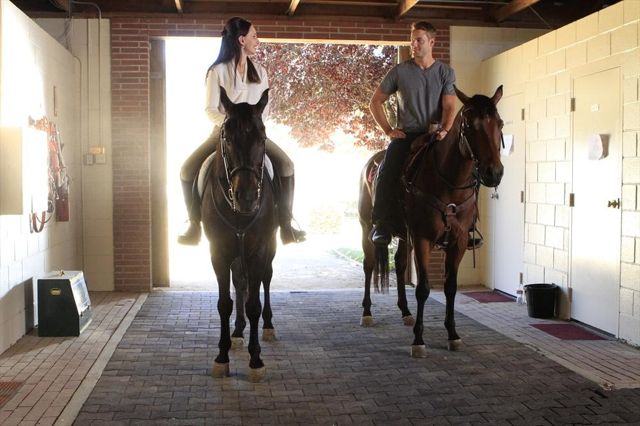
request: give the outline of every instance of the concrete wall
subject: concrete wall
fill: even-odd
[[[99,24],[97,19],[74,19],[69,21],[60,19],[39,19],[35,22],[66,47],[81,65],[79,71],[81,94],[79,98],[80,106],[80,146],[82,157],[82,199],[84,263],[84,274],[90,291],[114,291],[113,192],[111,133],[111,86],[110,29],[110,21],[102,20]],[[104,163],[98,155],[91,155],[91,149],[104,149]]]
[[[50,270],[65,270],[82,269],[82,182],[79,117],[79,64],[71,54],[7,0],[1,0],[0,5],[1,32],[0,87],[0,126],[12,126],[26,127],[30,116],[36,119],[46,116],[57,125],[64,145],[63,154],[72,181],[70,189],[70,222],[57,222],[53,218],[40,233],[31,232],[29,212],[18,215],[0,215],[0,353],[5,350],[34,325],[34,285],[38,276]],[[54,86],[56,94],[56,107],[54,112]]]
[[[571,210],[569,206],[569,194],[572,190],[572,116],[569,108],[572,88],[570,82],[587,68],[591,73],[620,65],[623,77],[621,109],[623,113],[622,170],[622,233],[621,240],[619,337],[640,345],[640,149],[638,142],[640,127],[640,111],[639,92],[640,62],[639,35],[640,3],[636,0],[626,0],[524,44],[486,61],[482,66],[485,90],[492,90],[499,84],[504,84],[505,94],[524,93],[526,106],[526,186],[524,264],[525,283],[538,282],[553,282],[563,287],[562,316],[569,317],[568,289],[571,282]]]

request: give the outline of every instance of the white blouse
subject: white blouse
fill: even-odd
[[[221,125],[225,117],[224,107],[220,104],[220,87],[224,88],[229,99],[235,103],[241,103],[245,102],[255,105],[260,99],[264,90],[269,89],[268,77],[265,69],[259,64],[253,62],[260,78],[260,83],[252,83],[247,81],[247,72],[248,66],[245,66],[245,70],[242,75],[234,70],[234,60],[217,64],[208,72],[206,80],[206,105],[205,110],[210,120],[216,125]],[[263,122],[268,116],[269,104],[267,104],[262,114]]]

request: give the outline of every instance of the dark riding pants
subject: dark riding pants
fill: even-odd
[[[215,126],[212,132],[205,142],[198,147],[185,161],[181,169],[180,175],[181,181],[194,181],[198,174],[201,166],[207,157],[213,153],[218,149],[220,141],[220,126]],[[274,167],[277,173],[281,177],[293,176],[294,172],[294,165],[292,161],[281,148],[269,139],[266,139],[266,152]]]
[[[372,222],[377,225],[381,222],[388,222],[395,205],[396,197],[395,197],[399,181],[406,158],[410,150],[412,141],[424,133],[406,133],[406,138],[400,139],[392,139],[386,151],[384,159],[377,170],[375,193],[372,215]]]

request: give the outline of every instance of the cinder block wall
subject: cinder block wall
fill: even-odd
[[[111,27],[113,182],[113,212],[115,289],[126,291],[149,291],[152,285],[151,269],[151,209],[150,153],[153,148],[150,142],[149,69],[150,38],[168,36],[219,37],[224,25],[224,19],[201,19],[159,18],[155,19],[129,18],[112,18]],[[249,18],[256,26],[262,41],[324,41],[329,40],[380,44],[406,42],[409,36],[409,23],[352,21],[262,20]],[[435,56],[445,62],[449,62],[449,28],[439,31]],[[437,285],[443,283],[444,271],[441,258],[434,260],[432,282]],[[214,58],[215,52],[203,52],[210,55]]]
[[[2,30],[0,68],[0,126],[27,127],[29,116],[38,119],[44,115],[56,124],[64,143],[63,155],[72,181],[70,188],[70,222],[57,222],[53,218],[40,233],[31,233],[29,211],[19,215],[0,215],[0,354],[18,340],[34,323],[36,293],[34,289],[36,279],[47,271],[64,269],[65,270],[82,269],[82,206],[79,123],[79,66],[73,56],[9,1],[1,1],[0,6],[0,26]],[[54,108],[54,86],[56,93],[56,108]]]
[[[621,242],[619,337],[640,345],[640,149],[638,140],[640,132],[640,110],[639,93],[640,61],[639,36],[640,2],[636,0],[625,0],[486,61],[482,66],[486,90],[504,83],[506,95],[524,93],[526,105],[526,190],[524,252],[525,283],[553,282],[563,287],[564,294],[561,315],[568,318],[567,290],[570,273],[571,212],[568,198],[572,188],[572,130],[570,106],[572,71],[591,64],[594,72],[619,65],[623,76],[622,97],[623,124],[622,161],[622,231]]]
[[[481,78],[483,61],[543,34],[548,30],[532,29],[473,27],[450,27],[450,46],[451,64],[455,71],[457,87],[470,96],[477,93],[481,93],[491,96],[496,87],[483,87],[483,83]],[[487,212],[486,208],[491,202],[488,189],[482,186],[479,201],[480,216],[479,229],[486,238],[486,244],[476,252],[476,265],[474,265],[472,252],[466,254],[460,266],[458,276],[459,286],[484,285],[491,288],[492,282],[491,272],[492,252],[492,224],[493,218],[491,212]],[[514,280],[514,290],[517,285]],[[458,106],[463,105],[458,101]]]

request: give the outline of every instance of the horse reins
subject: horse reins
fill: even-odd
[[[258,179],[257,197],[259,206],[261,203],[262,189],[264,177],[264,169],[266,153],[266,147],[262,156],[262,160],[258,171],[256,168],[244,165],[233,168],[230,172],[224,146],[227,141],[224,130],[226,118],[221,127],[220,139],[221,155],[223,159],[224,169],[228,187],[226,191],[223,190],[224,198],[232,209],[234,213],[245,215],[253,214],[254,212],[245,213],[238,211],[235,197],[231,181],[234,175],[242,171],[249,171],[256,175]]]
[[[470,127],[467,123],[464,114],[467,110],[463,108],[460,114],[462,124],[460,125],[459,138],[458,144],[461,155],[466,155],[463,151],[467,151],[471,160],[473,161],[474,169],[472,176],[475,177],[470,183],[462,186],[457,186],[448,181],[444,174],[440,171],[436,157],[436,153],[434,150],[433,160],[434,168],[438,176],[447,186],[451,190],[462,190],[477,187],[478,182],[477,175],[478,161],[473,152],[466,136],[465,131]]]

